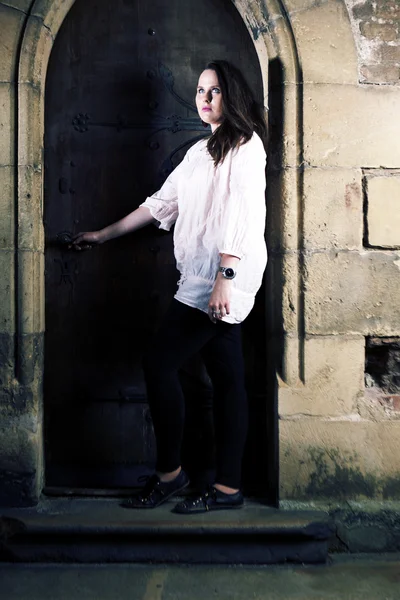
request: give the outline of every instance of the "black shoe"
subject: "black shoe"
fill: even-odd
[[[233,494],[228,494],[221,491],[210,485],[206,490],[181,502],[176,505],[172,512],[182,514],[188,514],[199,513],[217,510],[242,508],[244,504],[244,499],[242,493],[239,491]]]
[[[173,480],[169,482],[162,482],[159,477],[155,474],[152,476],[142,490],[127,500],[123,502],[119,505],[125,508],[149,508],[147,509],[156,508],[173,496],[177,494],[189,485],[189,479],[186,473],[182,469],[177,477]]]

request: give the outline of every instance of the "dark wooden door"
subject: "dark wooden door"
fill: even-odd
[[[141,367],[141,356],[175,293],[177,277],[172,248],[172,235],[151,227],[88,252],[71,252],[66,247],[74,233],[101,228],[129,213],[157,189],[193,142],[206,134],[193,105],[198,75],[211,58],[225,58],[242,67],[261,100],[263,87],[255,49],[242,20],[230,0],[77,0],[62,26],[52,51],[46,85],[45,157],[46,304],[45,395],[46,483],[51,486],[94,487],[102,488],[131,486],[153,466],[155,447]],[[252,340],[254,330],[246,343],[249,356],[257,355],[257,360],[250,360],[249,381],[255,382],[253,370],[260,357],[261,337]],[[202,418],[189,420],[189,439],[202,440]],[[190,388],[197,376],[190,368],[185,376]],[[209,405],[204,403],[203,427],[207,428]],[[198,388],[209,393],[203,376]]]

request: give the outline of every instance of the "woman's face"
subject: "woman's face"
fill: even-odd
[[[221,90],[216,72],[211,69],[206,69],[201,74],[198,83],[196,98],[196,105],[200,117],[205,123],[210,124],[213,132],[219,126],[222,120],[223,113],[222,104],[222,97]]]

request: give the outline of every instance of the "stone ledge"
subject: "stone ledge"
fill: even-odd
[[[333,533],[333,527],[328,514],[315,511],[281,511],[248,500],[242,510],[208,513],[187,517],[170,512],[177,499],[170,501],[153,511],[127,510],[120,507],[118,499],[80,499],[59,498],[55,499],[43,499],[36,509],[5,509],[0,516],[0,531],[6,539],[0,561],[66,562],[124,562],[128,561],[141,562],[234,564],[268,564],[285,562],[318,563],[326,561],[328,541]]]
[[[388,552],[400,552],[400,501],[347,501],[343,503],[328,502],[306,502],[285,500],[281,502],[281,509],[304,511],[313,510],[324,511],[331,517],[335,525],[336,532],[328,551],[333,552],[357,553]]]

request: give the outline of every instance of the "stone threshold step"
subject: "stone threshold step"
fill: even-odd
[[[281,511],[249,500],[241,510],[221,511],[185,516],[171,513],[176,499],[154,510],[129,510],[119,507],[119,499],[89,498],[45,498],[36,508],[0,509],[0,561],[37,562],[143,562],[161,563],[224,564],[323,563],[327,561],[329,540],[333,534],[334,526],[326,513],[315,511]]]

